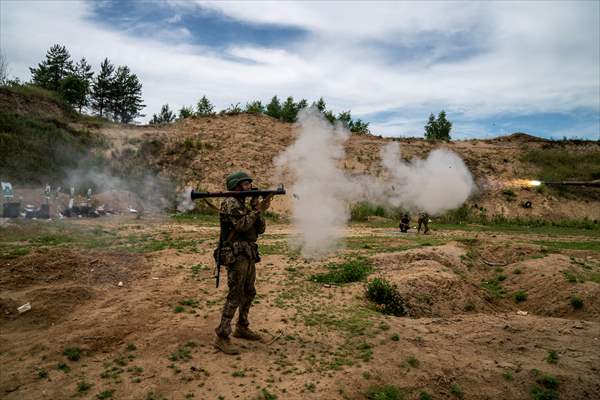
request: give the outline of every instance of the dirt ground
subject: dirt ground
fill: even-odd
[[[349,226],[340,249],[327,260],[306,260],[287,242],[296,235],[291,225],[270,223],[266,234],[260,239],[263,261],[258,265],[257,296],[250,315],[252,326],[262,334],[263,342],[233,341],[243,349],[240,356],[227,356],[214,350],[212,344],[227,286],[214,287],[212,254],[218,229],[214,219],[180,220],[169,218],[106,217],[90,220],[1,222],[0,227],[0,399],[190,399],[365,399],[372,388],[396,385],[404,399],[600,399],[600,231],[567,230],[478,231],[477,227],[461,230],[434,226],[431,235],[399,234],[395,229],[365,224]],[[358,256],[368,260],[374,269],[367,279],[383,278],[395,284],[405,300],[408,316],[398,317],[383,314],[365,298],[365,281],[330,286],[312,281],[311,275],[327,271],[327,264]],[[19,314],[16,309],[29,301],[32,310]]]

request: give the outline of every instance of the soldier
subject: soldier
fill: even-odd
[[[403,233],[407,233],[410,228],[410,217],[407,212],[402,217],[400,221],[399,227],[401,232]]]
[[[220,324],[215,330],[217,335],[215,347],[226,354],[234,355],[239,354],[239,350],[232,344],[229,338],[231,331],[231,323],[237,308],[239,312],[236,329],[232,336],[237,338],[256,341],[261,340],[261,336],[249,328],[248,314],[254,298],[256,294],[255,283],[256,272],[255,263],[260,261],[258,247],[256,243],[258,235],[264,233],[266,225],[262,213],[270,207],[271,195],[259,202],[257,196],[247,204],[245,199],[230,197],[223,200],[220,210],[221,234],[221,248],[220,255],[221,263],[227,267],[227,280],[229,291],[224,305]],[[227,191],[244,191],[251,190],[252,178],[243,172],[237,172],[230,175],[226,178]]]
[[[422,224],[424,228],[424,234],[427,234],[429,230],[428,228],[429,216],[425,211],[421,211],[420,213],[419,211],[418,222],[418,233],[420,233],[421,228]]]

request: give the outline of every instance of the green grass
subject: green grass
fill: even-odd
[[[534,241],[534,243],[545,247],[552,250],[584,250],[589,251],[600,252],[600,241],[574,241],[570,242],[558,241]]]
[[[420,393],[419,391],[419,400],[431,400],[433,399],[431,395],[425,391],[421,391]]]
[[[381,278],[376,278],[367,283],[365,294],[366,298],[375,304],[376,308],[383,313],[399,316],[404,316],[407,312],[405,302],[398,290],[397,287],[386,280]]]
[[[519,290],[513,294],[513,298],[516,303],[518,303],[522,302],[526,300],[528,296],[526,292],[522,290]]]
[[[404,395],[398,387],[394,385],[376,385],[369,387],[365,393],[366,397],[370,400],[402,400],[404,397]]]
[[[313,281],[319,283],[334,284],[341,284],[362,281],[372,272],[372,267],[370,263],[367,259],[360,257],[351,259],[339,264],[330,264],[326,267],[330,270],[330,272],[314,275],[309,278]]]
[[[81,349],[77,347],[69,347],[64,349],[62,354],[66,356],[69,360],[74,361],[79,361],[81,357]]]
[[[584,304],[582,299],[577,296],[573,295],[570,300],[570,302],[571,306],[575,309],[579,309],[583,308]]]
[[[96,395],[96,398],[100,400],[112,398],[113,396],[114,390],[106,390],[102,392],[101,392]]]
[[[453,383],[450,387],[450,393],[454,396],[460,399],[463,399],[464,397],[464,392],[460,385],[456,383]]]
[[[548,350],[548,355],[547,353],[546,361],[551,364],[557,364],[559,360],[559,356],[557,352],[554,350]]]
[[[78,381],[77,388],[78,392],[83,393],[88,391],[93,385],[84,381],[80,381],[79,383]]]
[[[480,285],[484,289],[485,289],[492,299],[496,299],[503,298],[506,293],[505,289],[502,286],[500,282],[495,278],[492,280],[483,280]]]
[[[418,368],[420,364],[419,360],[415,357],[413,356],[411,356],[407,358],[406,361],[410,366],[414,368]]]
[[[509,371],[507,371],[502,374],[503,378],[507,381],[512,381],[514,379],[512,373]]]

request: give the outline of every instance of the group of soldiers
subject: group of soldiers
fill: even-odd
[[[420,233],[423,227],[423,234],[427,234],[429,231],[428,225],[430,216],[425,211],[421,211],[418,213],[417,228],[417,232]],[[407,233],[410,228],[410,221],[411,221],[409,213],[404,213],[400,220],[399,228],[402,233]]]

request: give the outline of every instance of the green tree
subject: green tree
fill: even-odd
[[[335,123],[336,119],[336,117],[331,110],[327,110],[323,112],[324,117],[332,124]]]
[[[183,106],[179,111],[178,119],[180,120],[191,117],[194,115],[193,107],[192,106],[188,107],[187,106]]]
[[[351,132],[359,134],[370,134],[370,132],[369,127],[368,129],[369,124],[368,122],[364,122],[360,119],[359,119],[355,121],[354,120],[350,122],[350,126],[349,128]]]
[[[250,113],[257,114],[261,114],[265,112],[265,108],[259,100],[255,100],[257,101],[250,102],[246,104],[245,108],[245,112]]]
[[[127,66],[119,66],[116,71],[114,79],[111,86],[110,95],[110,111],[114,120],[123,123],[131,123],[136,117],[141,116],[140,112],[145,106],[142,99],[142,86],[137,76],[131,72]]]
[[[176,117],[174,113],[170,109],[168,104],[166,104],[162,106],[160,111],[158,115],[154,114],[152,118],[149,122],[149,124],[161,124],[170,123],[174,121]]]
[[[428,140],[451,140],[450,133],[452,127],[452,123],[446,119],[446,113],[442,110],[438,115],[437,120],[432,112],[430,115],[427,124],[425,127],[425,138]]]
[[[274,96],[271,100],[271,102],[267,105],[266,110],[266,114],[274,118],[279,119],[280,119],[281,115],[281,105],[279,100],[277,96]]]
[[[293,97],[289,96],[286,100],[281,107],[280,120],[287,122],[295,122],[299,108],[298,110],[298,104],[295,103]]]
[[[320,97],[318,101],[315,104],[313,101],[313,106],[314,106],[322,113],[324,113],[326,109],[326,104],[323,98],[324,97]]]
[[[100,66],[100,71],[94,80],[93,79],[91,94],[91,103],[92,109],[98,113],[102,118],[106,113],[108,111],[111,99],[111,91],[113,87],[114,75],[114,67],[106,57]]]
[[[215,114],[214,111],[214,105],[210,102],[206,96],[204,96],[198,101],[197,106],[196,116],[202,117],[211,116]]]
[[[338,114],[337,119],[345,128],[350,129],[352,120],[350,111],[346,111]]]
[[[61,88],[61,81],[67,76],[73,73],[73,62],[71,61],[69,53],[65,46],[55,44],[47,51],[45,60],[38,64],[37,68],[35,67],[30,67],[30,71],[32,75],[32,80],[33,84],[53,91],[59,91]]]
[[[59,92],[62,98],[66,101],[73,106],[78,106],[80,110],[82,105],[86,104],[87,100],[88,86],[88,82],[78,76],[74,74],[71,74],[62,79],[60,83],[60,87]]]
[[[71,103],[78,107],[80,113],[83,107],[87,107],[90,103],[90,96],[92,80],[94,74],[91,66],[84,57],[75,65],[73,75],[77,77],[81,84],[80,91],[77,98],[75,103]]]

